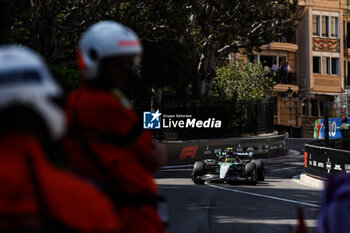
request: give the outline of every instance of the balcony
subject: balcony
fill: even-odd
[[[283,42],[272,42],[269,44],[261,46],[261,49],[266,50],[284,51],[292,52],[296,52],[298,48],[298,45],[293,43]]]
[[[273,77],[276,84],[282,84],[297,85],[297,77],[295,72],[288,72],[290,73],[284,72],[282,72],[278,71],[280,72],[275,72],[275,76]]]
[[[273,39],[273,42],[284,43],[296,44],[296,36],[295,32],[290,33],[285,35],[278,36]]]

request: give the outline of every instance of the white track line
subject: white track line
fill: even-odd
[[[282,198],[275,197],[267,195],[260,194],[243,191],[232,189],[227,188],[219,186],[209,184],[208,186],[215,188],[232,192],[244,194],[254,196],[266,198],[276,200],[281,201],[298,204],[301,205],[313,207],[319,208],[320,207],[319,205],[303,202],[293,200]]]

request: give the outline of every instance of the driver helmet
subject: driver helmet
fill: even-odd
[[[231,148],[227,148],[226,151],[226,155],[234,155],[233,149]]]
[[[77,54],[79,67],[83,78],[87,80],[93,80],[97,79],[99,72],[99,66],[102,59],[112,57],[131,55],[135,55],[135,57],[142,54],[142,47],[138,37],[131,29],[119,23],[112,21],[101,21],[90,27],[83,35],[79,43]],[[135,62],[137,62],[137,58],[135,58]]]
[[[17,46],[0,46],[0,111],[19,105],[27,107],[35,111],[41,117],[45,124],[52,139],[57,139],[61,137],[65,130],[65,122],[64,113],[60,107],[53,102],[64,96],[63,95],[63,91],[57,84],[52,77],[49,71],[46,67],[41,57],[35,52],[29,48]]]
[[[227,157],[225,160],[225,162],[234,162],[235,160],[235,158],[230,156],[231,157]]]

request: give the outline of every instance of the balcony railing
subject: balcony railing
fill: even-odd
[[[274,38],[273,41],[274,42],[287,43],[291,43],[296,44],[296,38],[295,33],[294,35],[280,36]]]
[[[276,82],[278,84],[284,84],[297,85],[297,77],[295,72],[287,72],[277,71],[279,72],[274,72],[268,75],[274,76],[273,77],[275,83]]]

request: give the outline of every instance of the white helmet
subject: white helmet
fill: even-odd
[[[65,119],[63,110],[51,102],[51,99],[55,99],[63,96],[63,91],[56,83],[49,72],[40,56],[35,52],[28,48],[16,46],[0,46],[0,111],[14,105],[24,105],[33,108],[43,119],[53,139],[57,139],[62,136],[65,130]]]
[[[137,35],[129,28],[116,22],[110,21],[102,21],[95,24],[88,29],[82,37],[79,44],[78,55],[79,66],[84,78],[88,80],[96,79],[98,74],[98,69],[101,59],[108,57],[112,57],[126,55],[139,55],[143,50]]]

